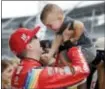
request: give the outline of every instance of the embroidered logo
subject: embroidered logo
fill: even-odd
[[[21,37],[21,39],[25,42],[27,42],[29,40],[30,36],[27,36],[27,35],[23,33]]]

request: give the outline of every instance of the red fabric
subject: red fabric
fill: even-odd
[[[29,71],[33,68],[38,67],[36,66],[40,66],[42,65],[33,59],[28,58],[24,59],[23,60],[14,72],[12,76],[11,84],[12,83],[11,85],[14,87],[19,88],[23,87],[26,81],[26,78]],[[22,71],[21,69],[20,73],[16,74],[18,73],[16,73],[20,66],[22,67]],[[17,80],[17,78],[18,78],[18,79]]]
[[[31,40],[34,35],[37,35],[35,34],[39,31],[40,27],[39,26],[37,27],[33,30],[32,30],[25,28],[18,28],[11,36],[9,41],[9,45],[12,52],[16,54],[16,55],[21,53],[25,48],[27,43]]]
[[[87,64],[83,56],[77,47],[74,47],[70,49],[69,48],[68,55],[70,58],[72,62],[72,66],[74,70],[74,71],[73,73],[70,67],[71,66],[55,67],[41,67],[41,64],[39,64],[39,62],[34,60],[28,59],[23,60],[20,65],[20,66],[24,66],[23,67],[19,74],[16,74],[17,70],[16,69],[12,77],[12,87],[19,88],[23,88],[25,84],[28,72],[33,68],[38,67],[40,66],[41,68],[37,68],[31,71],[35,71],[35,73],[37,73],[39,69],[42,71],[39,72],[39,76],[37,80],[34,81],[37,81],[37,84],[34,85],[35,89],[54,89],[64,87],[71,86],[76,84],[80,82],[84,79],[89,75],[89,69]],[[16,81],[16,76],[18,76],[18,78],[19,78],[17,82]],[[32,76],[34,76],[33,74]]]
[[[87,75],[88,77],[90,70],[89,72],[89,68],[86,61],[85,60],[85,59],[80,51],[77,47],[72,47],[74,48],[69,49],[68,54],[69,58],[72,59],[72,66],[74,69],[74,73],[71,72],[70,74],[70,72],[68,73],[62,70],[64,70],[64,67],[60,67],[59,69],[59,67],[55,67],[51,68],[52,75],[50,77],[48,72],[49,68],[49,67],[44,69],[41,74],[39,80],[39,85],[38,89],[43,89],[41,88],[47,89],[54,88],[58,88],[62,87],[71,86],[78,83],[82,80],[86,78],[87,78]],[[44,84],[43,82],[44,80]]]

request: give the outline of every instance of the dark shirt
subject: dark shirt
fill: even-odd
[[[76,44],[77,46],[90,47],[93,45],[92,42],[92,41],[87,32],[85,28],[84,27],[84,32],[83,33],[80,37]],[[75,20],[69,17],[65,17],[64,21],[59,31],[58,33],[57,31],[57,35],[62,35],[63,32],[67,27],[69,23],[70,26],[69,30],[75,30],[73,27],[74,22]]]

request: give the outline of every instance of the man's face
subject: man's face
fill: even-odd
[[[60,27],[61,27],[62,23],[61,18],[58,17],[57,14],[52,13],[48,15],[45,22],[44,23],[48,28],[56,32],[58,32]]]
[[[38,40],[35,36],[30,43],[31,47],[32,50],[38,52],[38,53],[42,53],[43,51],[41,46],[40,43],[39,38]]]

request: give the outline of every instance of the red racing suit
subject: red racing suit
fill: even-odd
[[[34,59],[28,58],[22,59],[21,63],[20,64],[16,69],[13,74],[12,77],[11,83],[12,89],[56,89],[60,88],[74,85],[78,83],[84,79],[89,75],[89,69],[87,63],[84,58],[82,54],[80,49],[77,47],[71,47],[73,48],[69,49],[68,53],[67,53],[69,58],[70,58],[72,62],[72,66],[74,71],[74,73],[72,73],[70,66],[54,67],[47,67],[49,66],[44,67],[39,63],[41,62],[39,62]]]

